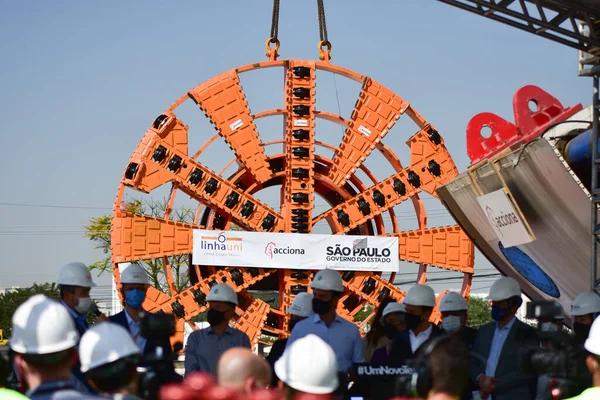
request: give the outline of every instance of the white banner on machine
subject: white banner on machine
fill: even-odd
[[[534,240],[527,228],[521,213],[520,213],[503,188],[479,197],[477,199],[489,222],[498,238],[506,248],[522,244],[528,243]]]
[[[325,269],[384,272],[397,272],[399,268],[398,249],[398,239],[394,237],[304,234],[230,231],[193,230],[193,264],[219,266],[231,266],[318,270]]]

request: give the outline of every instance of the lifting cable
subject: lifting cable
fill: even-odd
[[[278,53],[277,54],[280,44],[278,36],[279,12],[280,0],[274,0],[273,3],[272,19],[271,30],[270,36],[266,43],[266,56],[273,60],[277,59]],[[274,49],[269,45],[275,44]]]
[[[280,42],[278,38],[279,13],[280,7],[280,0],[273,0],[272,18],[270,36],[266,42],[266,56],[272,60],[276,60],[278,56],[278,51],[280,46]],[[324,0],[317,0],[319,31],[319,36],[320,40],[318,44],[319,52],[320,53],[319,58],[326,61],[330,60],[331,43],[328,39],[324,5]]]
[[[320,40],[318,46],[320,54],[319,58],[322,60],[329,61],[330,58],[331,44],[328,39],[326,22],[325,15],[324,4],[324,0],[317,0],[318,11],[319,31]],[[327,50],[323,50],[325,46]]]

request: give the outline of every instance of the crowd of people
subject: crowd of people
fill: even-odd
[[[143,397],[169,400],[193,398],[239,399],[244,398],[348,398],[385,399],[404,396],[435,400],[458,399],[549,399],[557,382],[551,374],[522,371],[520,354],[527,349],[553,349],[555,343],[546,335],[563,331],[564,312],[557,302],[555,314],[539,316],[537,329],[519,320],[516,315],[523,302],[518,282],[511,278],[500,278],[492,285],[489,295],[492,322],[476,328],[467,326],[467,304],[461,294],[449,292],[440,301],[441,322],[439,326],[430,322],[436,299],[432,287],[418,284],[409,289],[401,304],[388,297],[382,301],[371,323],[371,328],[363,340],[356,325],[336,314],[345,289],[340,274],[332,270],[320,270],[309,283],[313,293],[298,293],[289,309],[289,338],[276,341],[266,359],[253,352],[247,334],[230,326],[239,300],[233,288],[224,283],[213,285],[207,297],[209,327],[191,332],[185,348],[185,378],[176,374],[172,364],[158,371],[160,385],[151,386],[147,375],[139,373],[153,369],[152,361],[158,354],[163,360],[174,359],[168,338],[159,339],[145,335],[141,326],[144,299],[149,286],[146,271],[134,263],[124,270],[120,279],[124,310],[110,317],[100,316],[91,328],[85,318],[91,306],[90,291],[94,285],[88,267],[82,263],[71,263],[62,267],[59,274],[60,302],[38,294],[27,300],[14,314],[12,324],[10,371],[0,395],[1,399],[89,399],[108,398],[134,400]],[[600,295],[590,292],[576,296],[572,306],[573,330],[572,343],[581,347],[584,375],[577,377],[589,388],[579,395],[579,399],[600,398]],[[391,368],[392,374],[365,374],[365,366]],[[406,371],[404,379],[398,379],[398,370]]]

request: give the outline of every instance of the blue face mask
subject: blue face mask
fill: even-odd
[[[143,290],[137,289],[131,289],[126,291],[125,296],[125,301],[127,305],[135,309],[137,309],[141,308],[142,304],[144,301],[145,297],[145,293]]]
[[[493,320],[497,321],[501,321],[505,319],[509,314],[510,310],[510,308],[501,308],[499,307],[495,304],[493,304],[491,310],[491,316]]]

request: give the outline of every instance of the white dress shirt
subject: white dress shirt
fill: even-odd
[[[409,332],[410,343],[412,352],[414,354],[419,347],[426,341],[428,340],[432,332],[432,325],[430,324],[428,328],[425,330],[415,335],[413,331],[411,329]]]

